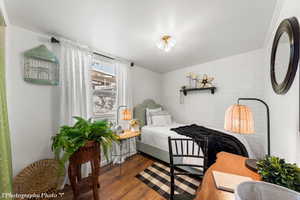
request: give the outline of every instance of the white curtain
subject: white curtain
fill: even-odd
[[[117,95],[118,101],[118,105],[125,105],[129,107],[131,109],[133,105],[132,92],[132,68],[127,63],[117,62],[116,64],[117,84],[117,91],[118,91]]]
[[[60,47],[60,51],[59,55],[60,59],[60,90],[60,125],[73,125],[74,121],[73,116],[78,116],[82,117],[86,119],[90,118],[92,113],[91,98],[91,93],[90,68],[92,60],[92,56],[90,51],[88,49],[78,46],[66,41],[62,41]]]
[[[129,65],[128,63],[117,62],[116,64],[117,84],[117,101],[119,106],[124,105],[128,106],[128,108],[132,110],[133,106],[132,81],[132,69]],[[122,157],[117,156],[113,156],[113,163],[121,163],[125,161],[126,157],[127,157],[136,153],[136,143],[135,138],[133,138],[126,141],[124,142],[121,154],[120,149],[120,145],[118,144],[114,144],[112,154],[117,155],[118,155],[129,152],[129,146],[130,148],[130,154],[125,155]],[[123,128],[124,129],[128,129],[128,121],[123,121],[119,119],[119,123]]]
[[[65,125],[73,125],[75,121],[72,116],[79,116],[88,119],[92,116],[91,94],[90,68],[92,60],[91,52],[86,48],[80,46],[68,41],[61,40],[60,45],[56,45],[54,48],[59,59],[60,65],[60,121],[59,119],[60,126]],[[82,166],[82,172],[83,176],[87,176],[91,168],[87,165]],[[69,180],[66,176],[65,183]]]

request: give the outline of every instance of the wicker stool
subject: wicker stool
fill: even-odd
[[[93,195],[95,200],[99,200],[98,188],[100,187],[98,179],[100,174],[99,172],[100,170],[100,148],[99,143],[92,141],[88,141],[86,145],[82,147],[70,157],[69,162],[70,160],[69,164],[68,173],[75,200],[79,197],[81,190],[82,187],[84,187],[84,184],[88,184],[89,186],[93,191]],[[87,176],[87,181],[83,180],[81,174],[81,165],[89,162],[91,165],[91,169],[92,171],[88,178]]]

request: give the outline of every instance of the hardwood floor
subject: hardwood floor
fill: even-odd
[[[103,200],[166,200],[153,190],[147,186],[135,177],[138,173],[142,171],[146,168],[150,166],[155,161],[150,158],[143,155],[134,155],[131,159],[126,161],[122,166],[122,176],[119,175],[119,166],[114,166],[113,168],[109,167],[105,167],[101,169],[101,174],[99,178],[101,186],[100,189],[100,199]],[[68,186],[65,190],[64,200],[69,200],[73,199],[71,188]],[[80,200],[93,199],[91,191],[81,196]]]

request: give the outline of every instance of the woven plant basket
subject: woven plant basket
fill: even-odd
[[[59,176],[59,164],[57,160],[51,159],[44,159],[33,163],[24,169],[15,177],[13,185],[15,194],[42,194],[42,193],[46,194],[55,193],[57,192],[57,188],[61,186],[64,177]],[[48,199],[46,198],[37,198],[40,199]]]

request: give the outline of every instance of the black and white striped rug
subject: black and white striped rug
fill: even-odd
[[[167,166],[163,164],[156,162],[147,168],[136,176],[136,178],[137,178],[143,182],[148,186],[159,193],[159,194],[167,199],[169,199],[170,193],[170,168]],[[193,195],[197,192],[196,191],[200,184],[200,180],[199,179],[191,178],[190,176],[180,175],[182,176],[177,176],[175,179],[175,194],[184,194],[188,196]]]

